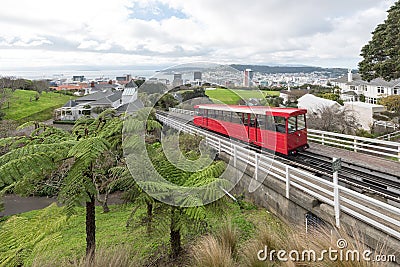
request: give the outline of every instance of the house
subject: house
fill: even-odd
[[[369,82],[362,80],[361,75],[359,74],[353,74],[349,69],[348,75],[334,80],[332,80],[332,84],[339,87],[341,91],[341,96],[342,100],[346,102],[353,101],[358,101],[361,95],[365,96],[365,103],[377,104],[379,98],[380,98],[392,95],[400,95],[400,79],[391,80],[390,82],[386,81],[381,78],[374,79]],[[352,92],[354,94],[349,94],[348,92]]]
[[[138,99],[137,86],[133,82],[125,85],[124,90],[118,90],[110,84],[106,85],[106,84],[98,86],[98,89],[102,88],[104,90],[93,90],[91,94],[70,101],[60,108],[55,110],[55,120],[67,120],[74,121],[78,119],[82,116],[91,114],[95,116],[94,111],[98,110],[111,108],[116,110],[119,114],[126,112],[133,112],[144,106],[142,104]],[[96,87],[92,84],[92,89]]]
[[[287,90],[284,90],[280,91],[280,93],[279,97],[280,97],[283,99],[284,103],[288,103],[295,102],[301,97],[309,92],[308,90],[304,89],[291,89]]]
[[[374,122],[373,115],[379,114],[380,113],[386,111],[385,107],[381,105],[367,103],[361,102],[345,102],[343,106],[347,109],[353,110],[357,115],[362,128],[366,130],[370,131],[372,126]]]
[[[90,113],[90,108],[82,106],[83,107],[78,108],[78,103],[74,100],[69,100],[64,106],[55,110],[55,115],[54,113],[55,120],[71,121],[75,121],[80,118],[80,117]]]
[[[298,102],[298,108],[302,108],[307,109],[309,113],[318,113],[319,109],[325,107],[341,109],[342,107],[338,102],[318,97],[311,94],[305,94],[305,95],[301,97],[297,100]]]

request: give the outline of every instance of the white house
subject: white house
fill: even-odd
[[[344,107],[348,109],[353,110],[357,115],[362,128],[369,131],[374,122],[373,117],[374,114],[378,114],[381,112],[386,111],[385,107],[381,105],[367,103],[359,102],[344,102]]]
[[[334,86],[338,86],[341,90],[341,96],[342,100],[346,102],[351,101],[358,101],[360,96],[364,94],[366,103],[377,104],[378,99],[384,97],[392,95],[400,95],[400,79],[392,80],[388,82],[380,78],[373,79],[369,82],[362,80],[360,74],[353,74],[350,69],[346,78],[346,76],[333,80],[332,83]]]

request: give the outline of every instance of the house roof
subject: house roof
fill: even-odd
[[[77,102],[84,102],[97,101],[106,97],[114,93],[110,90],[104,90],[106,91],[101,91],[91,94],[81,97],[76,99]]]
[[[124,88],[137,88],[138,87],[134,81],[132,80],[124,86],[126,87]]]
[[[135,112],[140,109],[144,107],[142,103],[138,98],[136,101],[129,103],[127,103],[117,108],[117,113],[125,113],[123,112],[131,113]]]
[[[343,92],[342,95],[346,95],[357,96],[359,95],[353,91],[346,91],[348,92]]]
[[[106,97],[101,99],[100,99],[96,101],[91,102],[88,104],[93,105],[107,105],[107,106],[112,104],[112,101]]]
[[[125,96],[131,96],[135,94],[136,93],[137,87],[126,87],[123,92],[122,95]]]
[[[80,84],[81,85],[76,85],[66,84],[64,85],[60,85],[57,87],[54,88],[57,90],[80,90],[84,88],[84,85]]]
[[[78,105],[75,100],[70,100],[64,105],[62,106],[64,107],[74,107]]]
[[[392,81],[387,81],[381,78],[377,78],[370,81],[370,82],[363,80],[362,79],[360,74],[356,73],[352,75],[352,82],[348,82],[348,76],[343,76],[339,78],[333,80],[333,82],[342,83],[344,83],[350,85],[372,85],[376,86],[393,87],[397,85],[400,85],[400,79],[390,80]]]
[[[114,102],[120,99],[121,99],[122,95],[123,92],[121,91],[117,91],[111,95],[107,96],[108,99],[112,102]]]
[[[289,91],[288,90],[284,90],[280,91],[280,94],[285,94],[291,96],[299,96],[299,97],[308,93],[309,91],[306,89],[293,89]]]
[[[341,105],[335,101],[318,97],[315,96],[311,94],[306,94],[298,99],[298,107],[301,108],[305,108],[308,110],[316,110],[324,106],[331,107],[341,107]]]

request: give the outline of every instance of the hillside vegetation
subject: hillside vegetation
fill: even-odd
[[[75,215],[67,218],[63,209],[54,204],[42,210],[28,212],[13,216],[0,223],[0,266],[72,266],[80,262],[84,258],[85,246],[85,213],[84,208],[78,208]],[[163,216],[156,217],[156,223],[153,231],[149,234],[144,220],[146,216],[146,207],[139,208],[134,215],[130,228],[125,226],[132,210],[133,205],[115,205],[110,207],[110,213],[102,213],[100,207],[96,208],[97,242],[99,249],[100,259],[102,253],[107,253],[110,258],[113,253],[122,254],[132,266],[146,266],[152,262],[158,262],[163,266],[169,264],[168,246],[169,238],[168,227],[163,220]],[[263,209],[258,209],[251,205],[244,203],[245,208],[241,210],[238,204],[230,203],[224,213],[224,219],[212,213],[207,214],[208,233],[212,233],[220,229],[228,219],[236,229],[240,235],[238,247],[244,244],[247,240],[255,235],[257,224],[261,222],[271,223],[272,226],[279,224],[278,220]],[[172,265],[179,266],[184,266],[190,262],[189,252],[191,247],[201,235],[198,231],[188,228],[184,231],[184,249],[186,253]],[[112,265],[116,266],[127,266],[125,265]]]
[[[212,90],[206,90],[206,94],[209,98],[215,102],[219,103],[232,104],[237,104],[240,99],[248,100],[248,99],[252,98],[263,99],[267,96],[279,96],[279,91],[272,91],[250,90],[237,90],[217,88],[218,89]]]
[[[64,105],[68,100],[77,98],[72,96],[61,94],[57,92],[42,92],[39,96],[37,101],[35,97],[39,94],[35,91],[21,90],[17,90],[12,93],[9,103],[5,103],[3,110],[5,113],[5,119],[10,120],[14,120],[20,123],[32,120],[44,121],[52,118],[53,110]]]

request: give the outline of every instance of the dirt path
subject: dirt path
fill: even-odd
[[[0,213],[0,217],[12,215],[34,210],[42,209],[57,201],[57,198],[39,197],[22,197],[15,195],[7,195],[3,198],[5,210]],[[115,192],[109,196],[108,203],[109,205],[118,204],[123,204],[122,196],[122,192]]]

